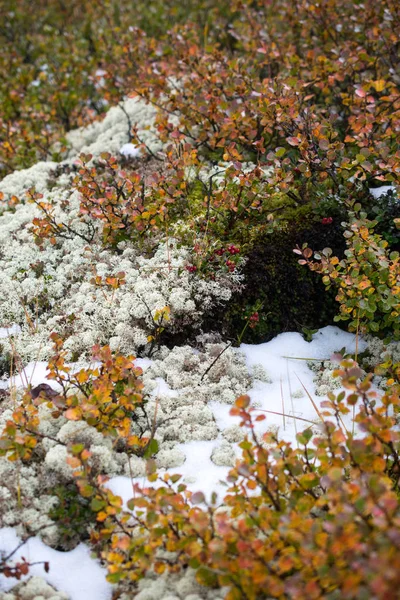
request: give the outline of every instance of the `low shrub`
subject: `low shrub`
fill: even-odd
[[[296,248],[295,253],[304,256],[298,262],[323,275],[322,281],[329,290],[333,286],[337,292],[336,299],[340,304],[340,314],[335,317],[336,321],[350,321],[349,330],[390,336],[395,339],[400,339],[400,262],[399,253],[391,250],[387,241],[373,231],[375,223],[367,220],[365,213],[360,213],[357,218],[355,213],[350,213],[352,220],[344,233],[347,244],[344,259],[334,256],[331,248],[326,248],[320,253],[314,253],[306,244],[302,250]]]
[[[397,429],[399,386],[394,384],[380,399],[373,390],[370,375],[360,380],[362,372],[353,360],[341,361],[336,373],[346,390],[336,396],[331,393],[325,402],[318,434],[309,428],[297,435],[298,448],[269,434],[259,436],[257,423],[266,417],[250,406],[248,396],[240,397],[231,413],[239,417],[249,434],[241,444],[243,457],[230,472],[224,506],[218,506],[215,494],[209,504],[201,492],[190,493],[179,475],[165,475],[156,487],[136,488],[135,495],[128,503],[129,512],[123,508],[122,501],[91,475],[88,455],[79,449],[74,450],[78,486],[90,500],[99,525],[92,533],[92,543],[102,547],[101,555],[108,565],[110,581],[138,580],[151,568],[158,574],[168,570],[175,572],[188,565],[195,569],[197,580],[204,585],[228,587],[226,598],[255,600],[262,597],[307,599],[311,598],[396,599],[399,582],[398,545],[400,521],[399,487],[400,477],[399,437]],[[346,428],[345,419],[355,406],[358,432],[353,434]],[[149,463],[149,481],[153,483],[159,478]]]
[[[113,354],[108,347],[94,347],[92,357],[97,366],[80,370],[71,374],[71,368],[66,362],[62,339],[53,333],[54,353],[48,364],[49,374],[47,379],[56,381],[61,390],[48,392],[47,386],[37,394],[35,390],[27,389],[23,396],[21,403],[17,405],[0,438],[0,456],[7,455],[10,460],[30,460],[39,441],[47,436],[39,431],[40,422],[39,407],[44,404],[51,410],[53,418],[63,417],[71,421],[83,421],[104,435],[112,437],[122,445],[125,452],[142,456],[155,453],[157,449],[156,440],[140,435],[147,429],[152,428],[145,409],[145,400],[141,392],[143,384],[140,378],[142,371],[133,364],[134,357],[126,357],[117,353]],[[68,445],[59,440],[54,440],[61,444]],[[144,420],[141,426],[140,417]]]
[[[297,263],[293,255],[291,248],[308,240],[318,244],[329,244],[341,257],[345,249],[345,242],[340,217],[335,216],[332,223],[324,224],[321,218],[308,212],[306,216],[299,217],[285,226],[256,237],[253,243],[248,245],[247,259],[242,269],[243,279],[243,291],[236,293],[223,309],[217,313],[222,332],[230,338],[236,340],[244,324],[244,320],[252,311],[257,302],[261,305],[258,322],[254,328],[247,328],[243,338],[243,342],[256,343],[267,341],[284,331],[302,331],[306,329],[312,330],[333,322],[337,310],[334,291],[326,293],[324,284],[312,273],[306,273]],[[213,322],[205,323],[212,329]]]

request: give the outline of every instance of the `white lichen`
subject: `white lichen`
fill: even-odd
[[[153,106],[138,98],[129,98],[109,110],[103,120],[97,121],[86,127],[69,132],[66,137],[70,147],[69,158],[73,158],[80,153],[91,154],[96,157],[105,151],[116,154],[123,145],[130,142],[130,133],[133,125],[138,126],[140,138],[151,148],[152,152],[157,152],[162,146],[155,133],[154,127],[150,127],[154,122],[156,111]]]
[[[13,588],[9,592],[1,594],[2,600],[68,600],[69,598],[68,594],[58,591],[44,580],[40,577],[34,576],[27,580],[19,583]]]
[[[222,435],[227,442],[232,443],[237,443],[241,442],[244,438],[245,437],[245,433],[243,429],[238,425],[232,425],[222,431]]]
[[[337,368],[337,364],[330,361],[309,361],[308,364],[309,368],[313,371],[314,376],[313,377],[315,388],[315,394],[318,396],[327,396],[328,393],[333,392],[341,388],[340,378],[334,377],[333,373]]]
[[[231,467],[234,466],[235,462],[236,455],[234,447],[225,440],[222,444],[214,448],[211,454],[211,460],[215,465],[220,466],[227,466]]]

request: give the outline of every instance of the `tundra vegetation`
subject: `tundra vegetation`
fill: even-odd
[[[0,340],[0,375],[12,383],[0,391],[0,527],[14,526],[23,540],[38,535],[51,547],[68,552],[84,540],[106,568],[115,598],[153,600],[168,596],[146,590],[144,581],[178,581],[171,599],[398,599],[400,576],[400,206],[400,4],[394,0],[220,0],[152,0],[124,3],[107,0],[43,1],[1,0],[0,121],[0,324],[6,333]],[[322,399],[315,424],[298,421],[296,444],[267,426],[268,417],[247,395],[255,380],[269,380],[262,368],[250,373],[238,348],[242,342],[260,344],[283,332],[299,331],[310,341],[318,328],[338,322],[356,336],[355,353],[340,352],[312,366]],[[178,471],[185,458],[177,443],[217,438],[218,430],[209,401],[228,404],[238,424],[223,432],[224,441],[213,459],[229,467],[224,498],[193,491]],[[0,575],[19,580],[29,573],[31,564],[0,551]],[[47,361],[48,383],[12,385],[28,363]],[[132,497],[126,502],[106,484],[117,474],[132,478]],[[35,597],[28,588],[48,590],[45,583],[30,579],[23,598]],[[169,384],[159,392],[159,379]]]

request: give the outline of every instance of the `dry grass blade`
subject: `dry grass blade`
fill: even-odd
[[[322,421],[324,424],[325,422],[324,417],[316,404],[313,399],[311,395],[300,379],[296,373],[296,376],[305,391],[311,402],[319,417]],[[349,432],[348,431],[340,415],[338,415],[340,422],[346,432],[347,433]]]
[[[305,357],[301,357],[289,356],[283,355],[282,358],[293,360],[309,361],[320,362],[328,361],[330,359],[326,358],[317,358]]]
[[[304,422],[309,423],[313,425],[317,425],[314,421],[297,416],[283,413],[282,412],[263,409],[256,409],[260,412],[277,415],[280,416],[290,419],[298,420]]]
[[[297,374],[295,374],[300,383],[310,400],[317,414],[323,423],[324,422],[325,422],[322,414],[312,397],[311,395]]]

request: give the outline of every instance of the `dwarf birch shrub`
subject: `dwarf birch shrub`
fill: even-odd
[[[259,239],[305,218],[331,224],[354,200],[373,211],[369,188],[385,182],[394,188],[399,182],[398,130],[400,110],[398,45],[400,20],[397,5],[389,0],[378,3],[325,2],[315,7],[305,0],[264,3],[247,0],[220,6],[204,19],[210,3],[188,4],[189,11],[196,19],[160,34],[158,27],[136,28],[135,9],[122,8],[107,21],[109,5],[89,9],[99,27],[95,44],[90,44],[92,24],[84,35],[82,55],[88,54],[87,69],[91,69],[96,60],[101,61],[101,90],[109,104],[124,93],[148,103],[154,109],[158,151],[122,111],[127,142],[134,142],[147,161],[150,157],[158,166],[149,178],[140,174],[138,162],[121,165],[121,161],[105,153],[97,164],[82,156],[73,185],[81,195],[81,226],[72,232],[70,223],[58,221],[47,200],[35,197],[43,213],[34,223],[37,241],[78,234],[89,246],[100,236],[104,245],[119,253],[118,244],[127,241],[144,248],[160,234],[179,238],[185,245],[193,248],[193,260],[186,266],[207,279],[214,275],[215,252],[232,247],[241,250],[234,260],[227,255],[222,268],[231,273]],[[155,15],[168,14],[172,21],[182,19],[181,3],[163,8],[154,0]],[[75,125],[90,120],[85,106],[73,107]],[[382,217],[380,232],[387,240],[393,238],[393,231]],[[83,12],[74,4],[71,23]],[[260,315],[260,323],[268,322],[267,308]],[[63,94],[71,90],[62,82]],[[271,318],[280,323],[280,314]]]
[[[390,251],[388,242],[373,232],[374,222],[368,221],[362,212],[358,220],[353,212],[353,219],[344,233],[347,245],[344,259],[333,256],[331,248],[325,248],[321,253],[315,253],[307,246],[302,250],[296,249],[295,252],[303,256],[298,263],[306,265],[312,270],[322,274],[324,283],[328,289],[332,286],[337,289],[336,299],[340,304],[340,314],[335,317],[336,321],[350,321],[349,330],[387,335],[399,340],[400,333],[400,260],[398,251]]]
[[[156,444],[152,438],[146,438],[141,435],[146,430],[153,430],[145,409],[145,399],[142,394],[143,384],[140,378],[142,370],[134,365],[134,357],[125,357],[117,352],[113,354],[108,347],[93,347],[92,359],[98,365],[92,368],[84,368],[73,374],[71,367],[66,362],[62,339],[53,333],[54,353],[48,364],[49,372],[48,379],[56,381],[61,390],[59,393],[52,389],[50,394],[45,390],[35,393],[28,389],[7,423],[0,440],[0,455],[6,455],[11,460],[30,460],[39,441],[46,436],[39,431],[40,422],[39,407],[44,404],[51,410],[53,418],[63,417],[71,421],[83,421],[105,436],[110,436],[119,442],[125,452],[140,455],[146,454],[146,449],[152,453],[156,448]]]
[[[158,574],[168,570],[175,572],[188,565],[196,570],[197,580],[204,585],[228,588],[226,599],[256,599],[261,597],[306,599],[313,598],[396,598],[399,581],[398,544],[400,521],[399,489],[400,475],[399,436],[397,425],[399,386],[393,386],[380,399],[372,388],[370,375],[360,380],[362,372],[353,360],[344,360],[335,372],[346,390],[335,396],[332,392],[323,406],[322,421],[319,434],[307,429],[298,435],[298,449],[268,433],[261,439],[255,432],[255,423],[266,418],[249,405],[248,396],[240,397],[231,413],[241,418],[241,424],[249,433],[241,445],[243,456],[229,473],[227,493],[222,506],[217,505],[215,495],[209,504],[201,492],[190,493],[179,475],[164,475],[156,487],[136,488],[136,495],[128,503],[129,512],[123,508],[122,501],[91,473],[89,453],[81,448],[73,448],[77,484],[97,515],[99,526],[92,533],[92,542],[108,565],[110,581],[137,581],[151,568]],[[352,435],[343,424],[343,419],[356,406],[355,420],[358,431]],[[159,477],[149,463],[149,482],[155,482]]]

